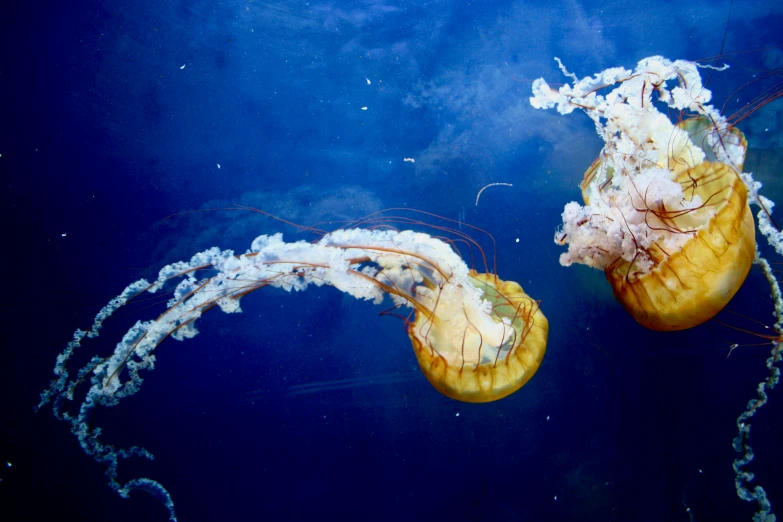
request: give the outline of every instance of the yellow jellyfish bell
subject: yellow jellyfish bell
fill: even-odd
[[[727,304],[739,289],[749,272],[755,253],[755,226],[747,200],[747,188],[740,178],[727,164],[704,162],[681,173],[675,180],[683,186],[684,191],[698,196],[714,205],[711,216],[702,223],[691,223],[694,215],[675,212],[666,220],[668,225],[683,231],[692,231],[691,236],[679,250],[667,254],[655,246],[649,248],[655,265],[649,272],[640,275],[633,272],[633,263],[620,258],[606,269],[605,273],[615,296],[625,309],[641,324],[651,329],[667,331],[685,329],[698,325],[714,316]]]
[[[517,391],[533,376],[541,363],[545,353],[548,334],[548,322],[536,302],[525,293],[520,285],[512,281],[504,281],[492,274],[481,274],[471,271],[470,276],[474,285],[482,290],[484,301],[478,306],[466,305],[462,298],[449,291],[441,293],[435,315],[418,311],[414,321],[409,324],[408,331],[420,368],[431,384],[444,395],[465,402],[482,403],[500,399]]]
[[[641,60],[634,71],[616,68],[579,80],[561,65],[563,72],[574,79],[574,84],[553,90],[541,79],[534,81],[531,103],[535,108],[557,108],[563,115],[579,108],[590,116],[605,144],[598,159],[587,169],[581,187],[584,206],[574,202],[565,205],[562,229],[556,233],[555,241],[570,248],[559,258],[562,265],[580,263],[604,270],[616,298],[639,323],[654,330],[681,330],[701,324],[719,312],[733,297],[746,278],[755,255],[755,226],[748,204],[748,188],[741,175],[747,144],[745,137],[709,104],[711,93],[702,85],[697,63],[652,57]],[[660,104],[684,118],[675,124],[657,108]]]

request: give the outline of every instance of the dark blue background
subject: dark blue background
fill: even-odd
[[[732,68],[709,79],[717,104],[730,114],[776,83],[779,77],[733,92],[757,75],[783,66],[780,36],[783,7],[769,0],[727,2],[391,2],[120,1],[110,2],[6,2],[0,17],[0,107],[4,292],[0,362],[0,517],[4,520],[166,520],[165,510],[153,497],[137,492],[125,501],[108,489],[102,468],[83,454],[63,423],[32,408],[49,382],[54,361],[77,327],[86,328],[100,308],[134,279],[155,276],[158,267],[214,245],[244,251],[258,234],[282,231],[294,241],[296,230],[247,211],[210,211],[163,219],[174,213],[239,204],[257,207],[300,223],[332,227],[383,208],[410,207],[465,220],[495,235],[500,277],[519,281],[541,304],[551,324],[548,353],[536,377],[518,393],[495,404],[461,404],[440,395],[421,377],[401,322],[377,315],[382,309],[323,288],[296,295],[266,290],[243,299],[243,315],[210,314],[199,322],[200,335],[184,343],[166,341],[140,393],[97,415],[108,442],[147,447],[157,460],[122,462],[121,479],[147,476],[162,482],[173,495],[180,520],[461,520],[690,521],[685,504],[699,521],[750,520],[755,507],[736,497],[732,467],[736,420],[764,375],[769,346],[746,346],[764,341],[711,322],[687,332],[663,334],[644,330],[622,311],[600,272],[583,267],[562,268],[552,238],[564,204],[579,197],[576,183],[602,146],[586,117],[533,110],[528,103],[533,78],[564,82],[552,58],[557,56],[580,77],[651,55],[700,60],[724,52]],[[782,201],[783,118],[778,100],[741,123],[752,148],[745,168],[765,182],[765,194]],[[778,509],[783,509],[781,388],[752,422],[756,459],[750,466]],[[729,309],[769,325],[773,322],[767,286],[756,267]],[[107,353],[129,325],[157,313],[140,303],[119,314],[81,354]],[[765,329],[725,311],[717,319],[740,328]],[[486,190],[476,207],[476,192],[491,181],[514,184]]]

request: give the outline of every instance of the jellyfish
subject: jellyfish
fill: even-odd
[[[165,487],[150,478],[138,478],[122,484],[117,477],[118,460],[134,455],[151,458],[150,453],[141,448],[118,449],[100,439],[100,429],[92,427],[92,416],[98,406],[116,406],[121,399],[137,393],[142,385],[142,371],[154,369],[156,348],[167,338],[183,340],[197,335],[196,321],[207,311],[216,307],[227,313],[241,312],[241,298],[265,287],[279,288],[288,292],[302,291],[311,286],[330,286],[356,298],[381,304],[388,295],[395,308],[412,308],[412,316],[404,320],[421,371],[436,389],[452,399],[476,403],[495,401],[516,392],[535,374],[545,354],[549,324],[537,303],[517,283],[500,279],[495,273],[480,273],[468,267],[453,246],[458,241],[471,241],[463,235],[451,242],[418,231],[355,227],[326,232],[316,241],[284,242],[282,234],[258,236],[245,254],[214,248],[195,254],[189,261],[173,263],[161,269],[155,281],[138,280],[130,285],[98,313],[90,330],[76,330],[73,339],[57,358],[52,385],[42,394],[39,408],[51,402],[57,418],[68,422],[86,454],[106,465],[111,487],[124,498],[134,489],[146,490],[162,500],[175,521],[174,504]],[[105,320],[139,294],[156,292],[175,285],[166,309],[156,318],[135,323],[107,357],[95,356],[71,378],[68,369],[69,360],[85,339],[98,336]],[[77,411],[72,414],[64,404],[75,400],[77,388],[83,397]]]
[[[755,242],[755,227],[749,204],[758,205],[758,229],[778,255],[783,256],[783,236],[770,217],[775,204],[760,194],[761,184],[742,169],[748,144],[743,134],[710,104],[712,94],[702,83],[698,68],[721,70],[725,68],[654,56],[641,60],[633,71],[618,66],[580,80],[555,57],[562,72],[574,82],[555,91],[542,78],[534,81],[530,104],[537,109],[556,108],[561,115],[581,109],[593,120],[604,145],[598,157],[587,170],[580,186],[584,205],[572,201],[564,207],[562,228],[555,233],[555,242],[569,247],[559,260],[564,267],[578,262],[604,271],[617,300],[636,321],[649,329],[669,331],[691,328],[709,320],[727,304],[742,285],[753,263],[759,266],[770,287],[776,321],[771,328],[774,334],[765,336],[772,348],[766,363],[769,373],[756,387],[756,395],[737,419],[738,434],[732,445],[740,455],[733,463],[737,495],[743,500],[757,502],[756,521],[776,520],[763,486],[750,486],[755,476],[746,469],[755,456],[748,442],[751,418],[768,401],[768,392],[779,383],[783,336],[783,292],[769,262],[760,253]],[[750,111],[783,95],[779,86],[749,106]],[[659,106],[678,114],[674,122]]]
[[[560,63],[561,70],[575,82],[554,91],[541,79],[534,81],[531,103],[535,108],[557,108],[562,115],[580,108],[592,118],[605,145],[596,160],[587,170],[581,185],[584,206],[572,201],[564,207],[562,228],[555,235],[556,242],[569,248],[559,259],[563,266],[579,263],[604,270],[616,298],[638,323],[655,330],[669,331],[690,328],[710,319],[728,303],[746,279],[755,255],[755,226],[748,202],[749,174],[742,173],[747,143],[742,133],[710,104],[711,92],[703,86],[697,63],[681,60],[673,62],[659,56],[642,59],[633,72],[619,67],[579,80]],[[658,109],[662,105],[680,114],[676,123]],[[610,89],[604,96],[598,92]]]

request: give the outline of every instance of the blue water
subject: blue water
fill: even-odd
[[[780,80],[779,74],[734,92],[754,77],[782,66],[783,4],[771,1],[712,2],[391,2],[121,1],[4,3],[1,17],[0,107],[4,286],[0,364],[0,516],[3,521],[86,521],[167,520],[159,500],[140,491],[123,500],[108,488],[102,466],[93,462],[48,408],[33,412],[56,359],[77,328],[87,328],[98,310],[134,279],[155,277],[159,267],[215,245],[243,252],[257,235],[281,231],[291,240],[312,238],[258,214],[235,210],[175,213],[243,205],[260,208],[289,220],[329,228],[385,208],[416,208],[479,226],[495,236],[499,275],[521,283],[550,319],[548,352],[535,378],[510,398],[484,405],[461,404],[437,393],[420,373],[402,322],[326,287],[292,295],[275,289],[247,296],[240,316],[214,311],[200,320],[196,339],[164,342],[140,392],[94,418],[108,443],[143,446],[157,456],[153,462],[133,458],[120,464],[121,480],[150,476],[170,490],[180,521],[270,520],[705,521],[749,521],[756,509],[736,496],[732,467],[737,418],[763,378],[770,346],[714,321],[679,334],[646,331],[625,314],[599,271],[557,264],[561,249],[551,241],[564,204],[579,197],[577,183],[602,146],[587,116],[532,110],[528,101],[533,78],[563,83],[554,55],[581,77],[656,54],[693,60],[725,53],[733,68],[710,77],[716,104],[731,114]],[[766,196],[782,201],[783,103],[778,99],[741,123],[751,147],[746,167],[765,183]],[[751,442],[758,458],[750,465],[778,512],[783,512],[783,389],[777,389],[753,421]],[[80,355],[108,354],[129,325],[160,313],[142,301],[116,315]],[[727,309],[772,324],[769,290],[756,267]],[[723,311],[720,322],[764,332],[763,327]],[[495,181],[514,185],[488,188],[474,205],[479,188]]]

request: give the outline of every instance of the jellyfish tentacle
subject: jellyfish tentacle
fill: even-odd
[[[758,508],[753,520],[762,522],[775,519],[770,502],[764,489],[761,485],[757,484],[751,490],[749,486],[755,475],[744,468],[755,458],[753,450],[748,441],[750,434],[751,425],[750,421],[760,408],[764,406],[768,399],[768,393],[779,383],[781,373],[779,364],[781,360],[781,347],[783,347],[783,295],[778,282],[768,261],[756,249],[755,263],[759,265],[770,287],[770,293],[774,303],[774,312],[776,321],[772,328],[777,333],[777,337],[768,336],[772,342],[772,348],[766,362],[769,372],[768,376],[757,385],[755,398],[749,401],[746,408],[739,416],[736,421],[738,434],[734,439],[732,445],[735,451],[742,455],[734,460],[733,467],[735,474],[735,486],[738,496],[742,499],[750,502],[755,501]]]

